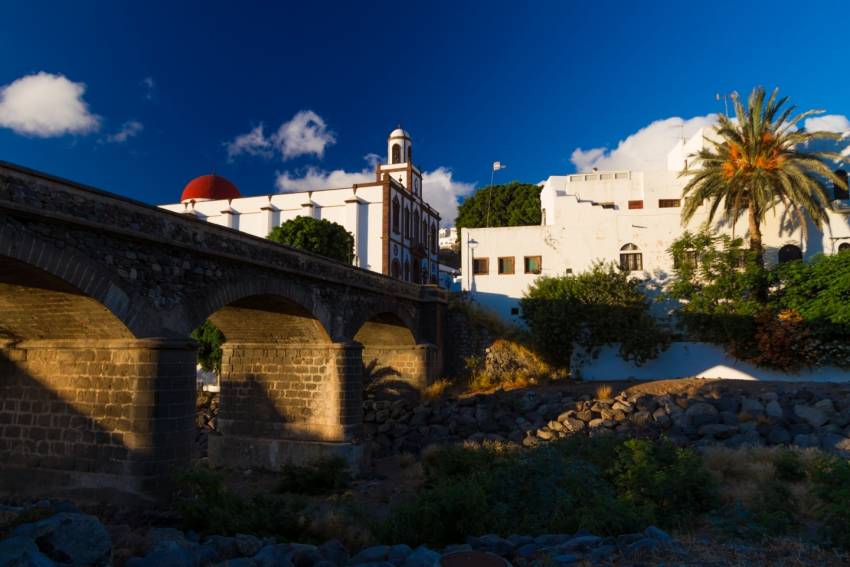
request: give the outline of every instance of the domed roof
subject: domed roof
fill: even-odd
[[[181,198],[181,202],[192,201],[201,201],[227,199],[232,199],[241,197],[239,190],[235,185],[225,178],[214,174],[210,174],[197,177],[189,182],[184,189]]]
[[[404,130],[399,126],[390,133],[389,138],[406,138],[410,139],[409,133]]]

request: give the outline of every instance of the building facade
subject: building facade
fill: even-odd
[[[672,272],[673,264],[667,248],[686,230],[697,231],[707,219],[707,210],[701,209],[686,226],[681,222],[682,190],[688,180],[678,175],[687,164],[688,156],[699,149],[707,132],[699,131],[689,140],[679,142],[668,155],[667,169],[658,171],[596,171],[548,177],[541,191],[541,226],[467,229],[462,230],[462,289],[479,303],[495,311],[507,320],[520,323],[520,300],[530,284],[541,275],[554,276],[585,271],[596,261],[614,262],[639,277],[651,278],[662,286]],[[769,214],[762,228],[766,263],[771,264],[801,258],[809,258],[819,253],[833,253],[850,248],[850,203],[845,192],[836,188],[828,215],[830,223],[821,230],[811,225],[807,227],[808,238],[796,219],[780,207]],[[721,232],[747,238],[747,222],[743,219],[733,226],[716,226]]]
[[[345,227],[354,237],[353,265],[413,283],[434,284],[438,281],[438,240],[439,214],[424,200],[421,171],[413,162],[412,139],[406,131],[398,128],[390,133],[387,143],[387,163],[376,165],[375,179],[347,187],[243,197],[236,187],[221,176],[207,175],[194,179],[185,187],[180,203],[161,206],[166,210],[191,215],[199,219],[265,238],[274,228],[295,217],[306,216],[335,222]]]

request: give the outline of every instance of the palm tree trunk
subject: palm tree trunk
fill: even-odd
[[[757,278],[756,287],[754,291],[756,300],[765,305],[768,299],[768,288],[767,275],[764,269],[764,253],[762,241],[762,236],[758,212],[752,205],[748,209],[748,228],[750,244],[750,249],[755,255],[755,262],[760,271],[759,277]]]
[[[750,206],[748,209],[748,229],[750,249],[755,255],[756,261],[759,267],[764,268],[764,254],[762,242],[762,236],[758,214],[754,207]]]

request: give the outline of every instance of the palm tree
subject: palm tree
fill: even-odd
[[[688,222],[704,203],[708,203],[708,223],[712,222],[720,210],[724,221],[731,224],[747,213],[749,245],[759,265],[764,266],[761,226],[767,213],[781,204],[798,220],[805,238],[807,214],[818,227],[829,222],[826,212],[830,200],[825,192],[828,180],[843,188],[847,184],[833,172],[826,162],[846,159],[838,153],[821,151],[805,151],[811,142],[819,140],[839,140],[841,135],[829,132],[809,132],[798,128],[798,123],[824,111],[812,110],[794,115],[795,106],[784,107],[788,97],[777,99],[778,89],[774,90],[766,102],[764,87],[756,87],[750,95],[746,109],[738,98],[734,98],[735,120],[721,114],[714,139],[706,138],[707,144],[690,158],[696,158],[697,168],[684,170],[680,175],[691,177],[683,191],[685,201],[682,211],[683,221]]]

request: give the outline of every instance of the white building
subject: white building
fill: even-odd
[[[179,204],[163,205],[163,209],[195,216],[200,219],[265,238],[276,227],[297,216],[307,216],[339,223],[354,236],[354,256],[352,263],[356,266],[415,283],[436,283],[438,279],[438,240],[439,214],[427,204],[422,193],[422,171],[412,163],[412,141],[407,131],[397,128],[390,133],[387,144],[388,164],[377,164],[374,181],[356,184],[348,187],[324,189],[297,193],[283,193],[246,197],[242,197],[236,186],[221,176],[206,174],[187,183]]]
[[[595,260],[612,261],[642,277],[652,277],[662,284],[673,268],[667,249],[686,228],[697,231],[708,215],[701,210],[685,228],[681,221],[682,189],[688,180],[677,175],[687,164],[687,157],[702,145],[705,133],[701,130],[687,142],[680,141],[668,155],[666,171],[599,171],[548,177],[541,192],[542,225],[538,226],[463,229],[461,245],[462,263],[462,287],[477,302],[492,309],[509,321],[520,322],[519,301],[532,282],[541,275],[554,276],[586,270]],[[780,209],[769,215],[762,229],[766,263],[774,263],[824,253],[832,253],[850,247],[850,204],[842,193],[829,212],[830,224],[821,231],[810,225],[808,241],[804,240],[801,229],[793,218]],[[734,236],[747,237],[746,218],[735,225],[721,228]]]
[[[456,227],[439,228],[439,245],[440,249],[450,249],[454,247],[457,242],[458,234]]]

